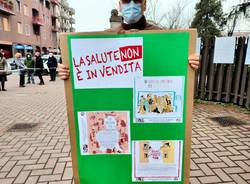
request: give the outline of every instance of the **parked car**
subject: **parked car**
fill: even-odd
[[[44,67],[44,73],[45,75],[49,74],[49,68],[47,64],[48,62],[49,55],[44,55],[40,58],[42,58]],[[58,64],[60,61],[61,55],[54,55],[54,56],[57,60]]]

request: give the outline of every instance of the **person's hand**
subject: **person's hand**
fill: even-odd
[[[191,69],[197,70],[199,68],[200,62],[200,58],[198,54],[194,54],[190,55],[188,59],[189,63],[189,65],[193,68]]]
[[[69,79],[70,75],[70,72],[68,67],[62,64],[58,64],[59,69],[58,72],[60,79],[65,80]]]

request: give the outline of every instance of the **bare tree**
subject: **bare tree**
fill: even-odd
[[[249,18],[250,16],[249,10],[250,8],[250,2],[245,2],[240,4],[239,4],[235,6],[234,5],[232,9],[229,13],[227,19],[228,35],[228,36],[232,36],[234,32],[237,22],[238,19],[242,16],[246,17],[244,18]]]
[[[158,25],[165,28],[173,29],[182,28],[186,28],[190,26],[192,19],[192,15],[186,13],[185,11],[191,2],[191,0],[176,0],[176,2],[171,5],[168,10],[160,11],[158,10],[161,10],[162,4],[160,0],[148,0],[148,8],[146,12],[146,15],[149,21]]]

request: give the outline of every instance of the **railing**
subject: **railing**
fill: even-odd
[[[0,0],[0,12],[2,12],[9,15],[14,15],[15,14],[14,11],[14,7],[12,2],[11,1],[9,2],[4,0]]]
[[[54,32],[58,32],[59,30],[60,29],[56,26],[52,26],[52,31]]]
[[[69,11],[70,15],[75,15],[75,9],[73,8],[69,8]]]
[[[43,25],[44,23],[42,18],[38,16],[34,16],[32,19],[32,23],[36,25]]]
[[[75,28],[71,27],[70,30],[70,32],[75,32]]]
[[[60,4],[58,0],[50,0],[51,2],[52,3],[58,5]]]
[[[203,100],[213,101],[220,102],[231,103],[245,107],[250,109],[250,65],[245,64],[245,60],[247,49],[247,44],[250,44],[249,38],[243,37],[237,37],[236,40],[234,63],[232,64],[213,64],[214,54],[214,49],[215,39],[213,38],[204,40],[203,46],[201,50],[201,66],[199,70],[196,74],[195,93],[195,98]]]
[[[75,19],[71,17],[69,20],[69,21],[71,24],[75,24]]]

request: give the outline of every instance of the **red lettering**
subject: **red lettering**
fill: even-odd
[[[114,51],[114,58],[115,60],[119,60],[120,58],[118,56],[119,51],[117,50],[118,51]]]
[[[88,76],[87,80],[90,80],[91,78],[90,70],[85,71],[87,72]]]
[[[105,73],[105,67],[104,65],[102,70],[99,70],[101,74],[102,77],[106,76],[104,75]]]
[[[74,68],[75,67],[80,67],[80,66],[76,64],[75,58],[73,57]]]
[[[120,52],[121,61],[124,62],[134,60],[141,59],[142,57],[142,46],[140,45],[136,46],[128,46],[119,48]]]
[[[135,72],[136,71],[139,69],[141,71],[142,71],[141,67],[139,63],[140,62],[136,62]]]
[[[83,65],[85,66],[86,65],[82,57],[80,59],[80,66]]]
[[[128,64],[130,67],[132,73],[133,71],[133,66],[134,62],[132,62]]]
[[[78,81],[84,80],[83,79],[80,74],[83,72],[79,70],[81,69],[77,68],[76,67],[77,73],[77,77]]]
[[[88,66],[90,66],[90,61],[89,56],[86,56],[86,59],[88,63]]]
[[[111,76],[112,74],[111,75],[110,70],[111,66],[107,66],[109,67],[106,67],[106,74],[107,76]]]
[[[108,57],[109,55],[109,60],[112,61],[112,51],[108,52],[107,53]]]

